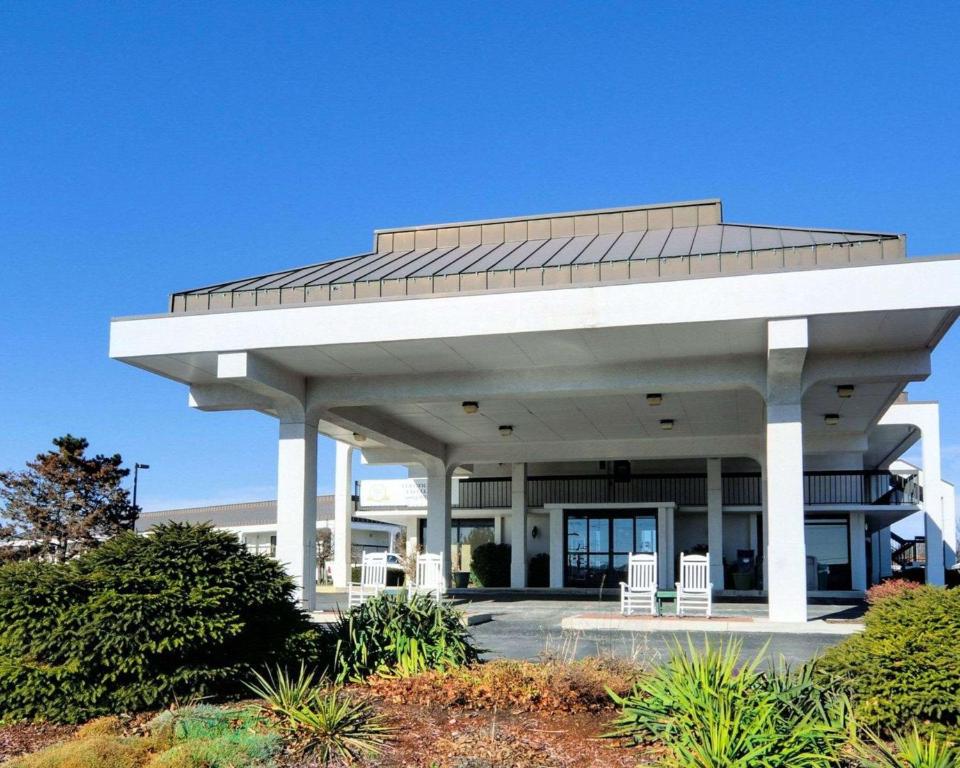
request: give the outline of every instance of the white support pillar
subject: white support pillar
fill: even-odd
[[[906,424],[918,427],[921,433],[922,479],[924,495],[923,504],[926,545],[926,580],[928,584],[942,586],[945,582],[945,563],[955,559],[955,520],[945,520],[941,472],[941,456],[939,404],[935,402],[894,403],[881,418],[879,424]]]
[[[864,511],[850,512],[849,527],[850,542],[849,540],[852,589],[856,591],[865,591],[867,587],[866,534],[866,528]]]
[[[440,461],[430,463],[427,467],[427,515],[425,551],[431,554],[441,554],[443,559],[444,577],[448,585],[452,584],[451,541],[452,470],[445,467]]]
[[[550,545],[550,559],[549,563],[550,575],[549,587],[556,590],[564,587],[564,563],[565,559],[564,544],[564,511],[562,507],[554,507],[549,509]]]
[[[707,514],[708,544],[710,563],[710,577],[715,592],[724,589],[723,546],[722,478],[721,459],[717,458],[708,458],[707,463]]]
[[[880,580],[892,576],[892,558],[891,531],[890,527],[886,527],[877,532],[878,542],[878,550],[880,555],[879,562],[879,576]]]
[[[808,344],[807,321],[802,318],[768,322],[766,437],[764,469],[764,492],[766,515],[764,531],[766,540],[766,570],[769,618],[774,621],[789,622],[807,622],[806,555],[804,521],[803,448],[801,394],[801,378]]]
[[[345,589],[351,580],[352,522],[352,461],[353,447],[346,443],[337,441],[335,449],[334,537],[334,554],[333,583],[336,588]]]
[[[526,463],[514,463],[512,467],[511,496],[511,559],[510,580],[511,588],[519,589],[527,587],[527,516],[526,493]]]
[[[296,597],[305,609],[310,610],[315,606],[316,578],[317,426],[300,422],[281,421],[279,427],[277,500],[277,536],[276,557],[285,567],[297,585]]]
[[[881,553],[879,541],[880,541],[879,532],[876,531],[871,534],[870,582],[872,586],[880,582],[880,571]]]
[[[674,527],[675,505],[657,507],[657,538],[658,572],[659,585],[661,589],[673,589],[675,585],[675,564],[677,553],[675,548]]]

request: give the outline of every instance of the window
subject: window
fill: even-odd
[[[604,511],[576,513],[567,513],[565,531],[565,585],[572,587],[613,587],[626,578],[627,562],[630,553],[656,553],[656,513],[625,510],[613,512]]]
[[[850,590],[852,586],[850,562],[849,526],[847,517],[816,517],[808,516],[805,520],[805,536],[807,579],[807,589],[812,590]]]

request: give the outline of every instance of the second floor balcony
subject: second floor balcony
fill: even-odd
[[[550,504],[638,503],[672,501],[679,506],[707,506],[707,479],[705,474],[636,474],[621,478],[605,475],[528,476],[526,490],[528,507],[535,508]],[[812,471],[804,473],[804,503],[812,505],[918,505],[922,500],[922,490],[915,475],[905,475],[877,470],[858,471]],[[358,509],[397,508],[425,508],[425,479],[357,482]],[[501,509],[511,507],[511,478],[454,478],[453,507],[460,509]],[[759,507],[762,503],[762,479],[760,473],[729,473],[722,476],[722,498],[725,507]]]

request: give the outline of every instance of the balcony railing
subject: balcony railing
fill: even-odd
[[[632,475],[622,478],[604,475],[532,476],[527,479],[527,506],[534,507],[555,504],[639,503],[671,501],[681,506],[706,506],[706,474],[661,474],[657,475]],[[897,505],[919,503],[922,499],[922,490],[915,475],[905,476],[883,471],[810,471],[803,474],[805,504]],[[511,504],[511,478],[459,478],[454,508],[483,509],[509,508]],[[724,506],[760,506],[762,502],[762,479],[760,473],[728,473],[722,475],[722,497]]]
[[[559,504],[622,503],[672,501],[681,506],[706,506],[706,474],[666,474],[662,475],[635,475],[619,480],[607,475],[541,476],[527,478],[527,504],[531,507],[540,507],[550,503]],[[810,471],[803,474],[805,504],[850,504],[867,505],[890,504],[918,504],[922,499],[922,492],[915,476],[904,476],[882,471]],[[464,478],[459,481],[459,508],[509,508],[511,501],[511,480],[507,478]],[[760,473],[729,473],[722,476],[722,496],[724,506],[758,506],[762,504],[762,481]]]

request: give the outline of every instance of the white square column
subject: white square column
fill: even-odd
[[[849,525],[850,539],[849,543],[850,551],[852,589],[856,591],[865,591],[867,587],[866,534],[865,514],[861,511],[850,513]]]
[[[427,514],[425,552],[431,554],[441,554],[443,561],[443,575],[447,585],[452,585],[451,576],[452,569],[451,556],[451,539],[452,469],[447,469],[440,461],[427,466]]]
[[[724,589],[723,547],[722,486],[722,477],[721,458],[709,458],[707,462],[707,514],[708,544],[710,563],[710,577],[714,592]]]
[[[335,447],[334,529],[333,534],[334,563],[333,572],[333,586],[342,589],[346,588],[351,580],[352,524],[352,462],[353,446],[336,440]]]
[[[879,556],[878,565],[880,580],[892,576],[892,559],[891,530],[889,526],[878,531],[876,535],[878,543],[877,548]]]
[[[279,428],[277,500],[277,535],[276,556],[297,584],[296,597],[305,609],[312,610],[315,605],[316,582],[317,468],[317,426],[300,422],[281,421]]]
[[[808,344],[807,319],[768,321],[767,382],[765,452],[763,465],[766,555],[766,584],[768,596],[768,615],[771,620],[785,622],[807,622],[806,556],[804,518],[802,399],[802,375]]]
[[[550,553],[549,568],[550,574],[549,585],[551,589],[559,589],[564,587],[565,561],[564,511],[562,507],[549,507]]]
[[[514,463],[512,467],[511,496],[511,565],[510,584],[512,589],[520,589],[527,587],[527,516],[526,493],[526,463]]]
[[[942,586],[945,582],[945,564],[955,561],[956,536],[955,532],[956,524],[952,499],[949,499],[945,509],[941,472],[941,453],[939,404],[935,402],[906,402],[892,404],[881,418],[879,424],[905,424],[915,426],[920,430],[921,440],[923,501],[926,546],[926,584]]]
[[[801,407],[797,404],[792,406],[767,406],[766,451],[764,490],[767,497],[766,542],[768,612],[770,620],[789,622],[807,622],[806,552],[805,548],[803,466]]]

